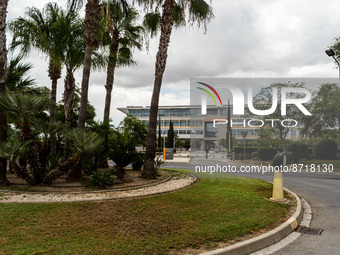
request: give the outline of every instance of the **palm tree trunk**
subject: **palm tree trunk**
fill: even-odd
[[[7,78],[7,60],[6,37],[5,31],[6,27],[6,17],[8,0],[1,0],[0,3],[0,94],[4,93],[6,89],[6,84],[5,82]],[[6,142],[7,136],[6,128],[7,124],[7,117],[4,111],[0,109],[0,145],[5,142]],[[4,158],[0,158],[0,186],[5,186],[9,185],[9,181],[8,181],[6,176],[7,168],[7,160]]]
[[[71,67],[67,67],[67,72],[64,85],[65,89],[64,90],[64,102],[65,122],[65,130],[67,131],[71,129],[71,122],[72,118],[74,101],[75,85],[75,81],[73,71]],[[70,144],[69,145],[69,140],[67,137],[65,140],[65,144],[64,159],[67,160],[68,156],[68,152]]]
[[[88,90],[90,73],[91,65],[91,57],[93,49],[93,47],[89,45],[86,45],[84,62],[83,75],[81,91],[81,95],[80,110],[78,120],[78,129],[83,130],[85,129],[86,115],[87,111],[88,97]]]
[[[118,38],[119,34],[115,33],[112,38],[111,44],[110,46],[109,61],[107,69],[106,86],[105,84],[106,94],[105,102],[104,117],[104,122],[109,122],[110,113],[111,99],[112,92],[114,80],[115,69],[118,50],[118,45],[119,43]]]
[[[167,52],[170,40],[173,25],[172,21],[173,17],[172,10],[173,10],[174,0],[166,0],[163,5],[163,9],[161,25],[161,33],[158,52],[156,57],[155,74],[154,86],[153,93],[151,101],[150,110],[149,123],[146,147],[146,162],[144,168],[142,172],[142,178],[151,179],[156,178],[156,173],[154,167],[154,161],[156,150],[156,141],[157,119],[158,110],[159,98],[162,82],[163,75],[166,67],[167,56]]]
[[[86,46],[85,51],[84,64],[82,81],[81,94],[80,111],[78,121],[78,129],[83,130],[85,129],[85,125],[87,109],[88,97],[88,90],[90,73],[91,65],[91,60],[93,49],[93,47],[97,46],[98,42],[98,37],[97,39],[98,34],[100,11],[101,9],[99,4],[99,0],[88,0],[85,9],[85,16],[84,37]]]
[[[49,76],[52,81],[51,94],[50,116],[50,124],[54,124],[56,120],[56,105],[57,85],[57,81],[61,76],[61,71],[59,66],[55,64],[52,60],[50,60],[49,67]],[[51,152],[56,153],[56,137],[55,133],[51,133],[50,136],[50,140]]]

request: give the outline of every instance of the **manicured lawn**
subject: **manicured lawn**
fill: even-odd
[[[214,242],[225,241],[262,229],[278,221],[286,215],[289,205],[270,202],[264,198],[271,196],[271,184],[259,180],[228,176],[228,178],[208,179],[203,179],[191,188],[179,192],[147,198],[100,202],[47,204],[0,204],[0,254],[146,254],[166,254],[172,249],[178,249],[188,247],[196,248],[203,244],[213,245]]]

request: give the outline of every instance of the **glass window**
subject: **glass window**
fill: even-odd
[[[218,135],[217,127],[214,127],[212,122],[206,122],[205,125],[205,136],[208,137],[217,137]]]
[[[203,126],[203,120],[196,120],[195,123],[196,126]]]
[[[131,115],[133,117],[142,117],[142,109],[129,109],[129,115]]]
[[[210,116],[217,116],[218,114],[218,110],[216,109],[207,109],[207,115]]]
[[[158,114],[160,116],[172,116],[172,109],[159,109]]]
[[[179,134],[186,134],[186,130],[179,130]]]
[[[200,116],[201,114],[201,109],[199,108],[191,108],[189,112],[189,115],[192,116]]]
[[[170,121],[164,121],[164,126],[170,126]]]
[[[187,135],[188,134],[191,134],[191,130],[186,130]]]
[[[187,116],[187,109],[174,109],[173,112],[173,116]]]
[[[185,120],[180,120],[180,126],[187,126],[187,121]]]
[[[296,130],[292,130],[291,133],[292,136],[296,136]]]
[[[178,134],[180,132],[178,130],[174,130],[174,133]]]
[[[196,134],[202,135],[203,134],[203,130],[196,130]]]
[[[173,126],[179,126],[179,121],[173,121]]]
[[[149,125],[149,122],[148,121],[144,121],[142,122],[146,125]]]
[[[150,110],[148,109],[144,109],[143,111],[143,115],[144,117],[148,117],[150,113]]]
[[[161,131],[163,135],[167,135],[168,134],[168,130],[163,130]]]

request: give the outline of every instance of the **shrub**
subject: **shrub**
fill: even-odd
[[[272,160],[278,151],[278,148],[270,147],[262,147],[260,148],[259,148],[257,152],[258,152],[258,155],[260,159],[265,161]]]
[[[251,158],[255,158],[258,157],[258,152],[252,152],[251,154]]]
[[[329,160],[336,159],[336,155],[338,148],[337,144],[334,140],[328,139],[324,139],[322,140],[316,144],[315,149],[315,156],[320,159]]]
[[[93,173],[91,176],[91,180],[90,185],[92,186],[103,187],[112,186],[114,183],[114,181],[111,175],[105,173],[98,170],[94,172]]]
[[[291,151],[293,158],[293,162],[298,163],[300,158],[305,157],[309,159],[310,160],[311,158],[309,153],[309,149],[307,145],[299,141],[295,141],[295,142],[290,143],[287,148],[290,153]]]
[[[246,147],[246,154],[250,154],[254,152],[258,152],[257,151],[259,147]],[[234,146],[234,148],[233,148],[235,153],[242,153],[243,155],[244,151],[244,147],[242,146]]]
[[[286,163],[289,164],[293,163],[293,156],[292,152],[288,151],[285,152],[286,158]],[[283,152],[278,152],[274,157],[274,158],[280,154],[281,153]]]
[[[144,163],[145,159],[145,155],[143,153],[139,153],[136,155],[138,155],[134,161],[132,162],[132,166],[133,170],[141,170],[142,167]]]
[[[165,162],[162,157],[157,157],[154,161],[154,168],[157,175],[158,175],[158,171],[163,164],[165,164]]]

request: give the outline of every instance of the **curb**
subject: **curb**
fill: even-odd
[[[288,220],[278,227],[264,234],[239,243],[222,248],[212,251],[201,253],[201,255],[242,255],[251,253],[260,250],[269,246],[279,241],[287,236],[297,228],[301,221],[303,216],[303,209],[302,204],[300,198],[296,194],[285,188],[286,191],[292,194],[295,198],[297,202],[296,210],[292,217],[288,219]]]

